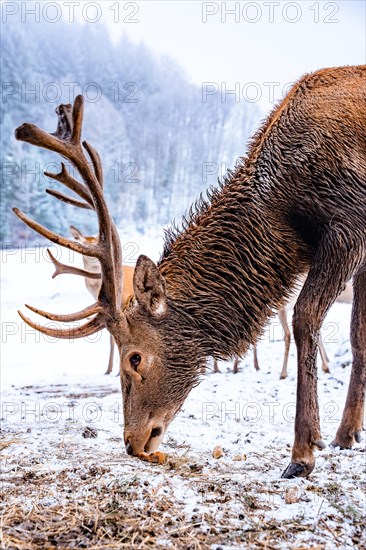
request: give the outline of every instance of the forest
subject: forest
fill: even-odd
[[[104,166],[106,196],[118,228],[130,227],[142,234],[149,228],[160,228],[180,218],[199,194],[217,182],[227,169],[234,166],[235,159],[245,153],[246,143],[260,115],[256,106],[244,101],[236,102],[233,95],[203,94],[203,86],[191,83],[177,63],[169,57],[155,55],[142,43],[134,43],[124,36],[116,43],[112,43],[105,26],[60,22],[55,25],[28,22],[24,24],[8,22],[1,39],[2,65],[1,136],[1,246],[30,245],[41,239],[15,218],[10,208],[17,206],[52,230],[66,234],[71,223],[81,226],[83,231],[92,233],[96,231],[95,219],[90,213],[60,202],[44,192],[47,187],[57,188],[58,184],[44,175],[43,171],[58,172],[61,161],[55,154],[15,141],[14,129],[24,122],[31,122],[50,132],[55,130],[55,109],[59,104],[72,102],[77,94],[82,93],[86,101],[84,136],[100,153]]]

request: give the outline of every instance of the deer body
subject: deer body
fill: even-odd
[[[351,325],[353,364],[347,399],[341,423],[333,443],[345,449],[360,441],[366,382],[366,66],[322,70],[302,78],[273,112],[253,139],[248,153],[206,202],[200,201],[181,229],[169,231],[161,259],[157,266],[145,256],[139,256],[133,279],[134,298],[124,311],[121,304],[121,248],[103,196],[101,165],[96,153],[88,144],[84,145],[93,160],[93,172],[82,154],[80,140],[83,98],[77,97],[71,117],[71,106],[62,106],[57,133],[50,135],[29,124],[17,130],[17,138],[54,150],[72,160],[87,185],[77,184],[77,192],[99,216],[99,241],[95,247],[73,243],[40,226],[18,210],[17,215],[42,235],[88,256],[99,257],[102,271],[102,284],[97,303],[83,311],[67,316],[51,314],[32,308],[35,312],[52,319],[79,320],[94,312],[93,320],[74,330],[73,337],[92,333],[106,326],[113,336],[119,349],[124,416],[124,435],[127,453],[135,454],[157,450],[167,428],[195,384],[208,356],[225,359],[242,354],[257,341],[269,317],[288,300],[300,275],[309,272],[294,309],[293,327],[298,356],[297,401],[292,462],[282,475],[287,478],[307,475],[315,468],[314,449],[325,447],[321,437],[317,396],[316,356],[320,329],[327,310],[353,275],[354,298]],[[40,327],[23,316],[27,323],[48,334],[68,338],[71,331]],[[75,186],[64,172],[53,177]]]
[[[249,345],[255,343],[269,316],[287,300],[299,276],[306,271],[308,275],[295,307],[293,325],[298,354],[297,408],[292,463],[284,473],[285,477],[308,475],[314,467],[314,448],[324,448],[320,430],[316,381],[316,356],[320,327],[328,309],[353,273],[355,294],[351,338],[355,360],[343,419],[334,443],[349,448],[361,435],[366,376],[366,265],[366,67],[346,68],[320,71],[299,81],[254,138],[248,155],[229,176],[219,190],[214,192],[207,203],[201,203],[180,232],[171,232],[156,272],[145,258],[136,266],[136,284],[142,272],[156,292],[155,300],[144,306],[145,293],[135,285],[136,309],[127,316],[133,326],[142,323],[135,315],[142,315],[145,308],[154,320],[149,320],[149,330],[162,347],[165,362],[164,381],[156,392],[151,385],[147,403],[153,409],[164,395],[172,407],[182,401],[196,381],[200,365],[206,356],[226,358],[245,353]],[[129,388],[127,403],[135,412],[133,417],[126,411],[129,421],[125,433],[128,451],[136,453],[150,440],[147,432],[135,428],[145,423],[136,414],[143,390]],[[156,320],[159,299],[167,311],[160,321]]]
[[[93,273],[101,273],[101,269],[99,261],[97,259],[88,257],[83,255],[83,263],[84,269]],[[85,276],[85,285],[87,289],[94,298],[97,299],[101,285],[101,279],[91,279]]]

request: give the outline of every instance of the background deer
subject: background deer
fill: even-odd
[[[52,279],[61,274],[71,274],[83,276],[85,280],[86,287],[95,300],[97,300],[101,287],[102,283],[101,265],[98,259],[89,257],[83,255],[84,270],[63,264],[57,260],[48,248],[47,252],[54,265],[55,269]],[[134,267],[123,265],[122,268],[123,277],[122,298],[122,307],[125,307],[126,303],[133,293],[133,279]],[[90,246],[94,246],[99,242],[96,237],[83,235],[76,227],[70,226],[71,232],[75,240]],[[110,352],[107,370],[105,374],[111,374],[113,367],[113,363],[115,342],[111,333],[110,336]],[[58,196],[58,192],[51,190],[47,190],[51,195]],[[65,200],[64,196],[61,200]],[[68,202],[74,203],[69,200]]]
[[[278,318],[283,329],[284,333],[285,348],[283,364],[280,376],[280,379],[285,379],[287,376],[287,371],[288,359],[291,341],[291,331],[287,320],[288,312],[293,309],[301,289],[300,289],[295,293],[293,295],[289,303],[278,311]],[[353,291],[352,282],[348,281],[346,287],[337,298],[334,302],[352,304],[353,298]],[[323,372],[328,373],[330,372],[328,363],[329,361],[320,333],[319,338],[319,351],[322,361],[322,368]],[[254,365],[256,370],[260,370],[257,351],[257,347],[256,343],[253,347],[254,359]],[[305,278],[301,281],[304,282]]]
[[[55,321],[77,321],[93,315],[92,319],[75,328],[55,329],[43,327],[20,314],[29,325],[49,335],[63,338],[87,336],[107,327],[114,337],[120,354],[120,369],[124,415],[124,436],[127,453],[135,455],[157,449],[170,423],[182,406],[189,392],[199,381],[200,372],[208,356],[224,359],[244,354],[250,345],[255,344],[270,316],[288,300],[300,275],[309,273],[294,308],[293,328],[298,354],[297,396],[294,443],[291,462],[282,475],[286,478],[308,476],[315,466],[314,449],[323,449],[318,409],[316,359],[320,328],[327,311],[352,275],[354,294],[351,325],[352,371],[345,408],[333,445],[348,449],[360,438],[363,418],[366,376],[366,66],[320,70],[299,80],[271,114],[253,138],[246,158],[242,158],[217,189],[211,190],[207,201],[200,200],[180,229],[172,229],[167,234],[163,253],[157,265],[145,256],[138,257],[133,280],[134,296],[126,309],[122,308],[122,253],[117,231],[103,197],[103,174],[99,156],[87,141],[82,143],[92,162],[91,167],[80,143],[83,109],[82,96],[77,97],[73,106],[64,104],[58,108],[59,123],[55,134],[50,134],[29,123],[16,129],[16,138],[54,151],[71,161],[85,183],[73,179],[63,164],[60,174],[47,174],[78,194],[82,201],[67,197],[72,204],[92,209],[97,213],[99,228],[97,244],[91,245],[71,241],[45,228],[17,209],[18,217],[46,238],[82,254],[100,259],[102,273],[102,283],[97,302],[80,312],[67,315],[51,314],[29,306],[32,311]]]
[[[124,305],[128,299],[133,293],[133,279],[134,267],[125,265],[123,265],[122,268],[123,277],[122,302]],[[70,226],[71,233],[75,240],[84,244],[95,245],[97,244],[97,238],[92,236],[84,236],[75,226]],[[86,276],[85,279],[85,283],[88,290],[95,300],[97,301],[101,285],[101,278],[97,279],[92,279]],[[101,266],[99,260],[83,255],[83,259],[84,269],[90,272],[101,274]],[[113,367],[114,350],[115,344],[112,334],[110,334],[110,352],[107,370],[105,374],[111,374]]]

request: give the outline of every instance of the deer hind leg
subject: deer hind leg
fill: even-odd
[[[349,386],[341,423],[337,431],[335,439],[331,445],[350,449],[355,442],[361,442],[361,432],[363,428],[363,419],[365,398],[366,376],[366,263],[355,275],[353,280],[354,288],[354,294],[351,323],[351,342],[353,357],[353,362]]]
[[[285,379],[287,376],[287,369],[289,352],[291,341],[291,332],[288,325],[287,320],[287,311],[285,307],[278,311],[278,317],[282,327],[284,331],[284,335],[285,347],[284,358],[282,370],[280,375],[280,379]]]
[[[107,371],[106,370],[105,374],[108,375],[112,372],[113,366],[114,351],[115,343],[113,336],[110,333],[110,353]]]
[[[329,359],[325,349],[324,344],[322,340],[321,333],[319,336],[319,351],[322,361],[322,368],[323,372],[328,373],[330,373],[329,364],[328,366]]]
[[[294,444],[292,450],[292,461],[281,476],[287,478],[306,476],[311,473],[315,466],[314,449],[324,450],[325,446],[321,436],[317,395],[317,360],[318,342],[321,326],[328,309],[335,300],[343,286],[357,266],[357,253],[350,257],[347,246],[342,247],[336,237],[333,242],[330,235],[324,241],[318,250],[303,288],[295,306],[293,320],[293,329],[297,350],[298,373]]]
[[[237,356],[234,360],[233,365],[233,373],[236,374],[239,372],[239,366],[240,360]]]
[[[256,371],[259,371],[260,369],[259,365],[257,349],[257,345],[255,343],[253,346],[253,353],[254,367]]]
[[[218,366],[218,362],[217,359],[214,359],[213,364],[213,372],[215,373],[219,373],[221,372]]]

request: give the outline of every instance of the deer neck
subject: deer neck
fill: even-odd
[[[287,234],[283,222],[272,217],[258,196],[254,196],[252,188],[244,188],[242,184],[223,187],[209,204],[199,205],[197,212],[185,225],[184,231],[169,235],[165,250],[159,264],[159,268],[165,279],[171,308],[175,315],[181,315],[182,323],[191,327],[191,338],[201,347],[203,355],[224,358],[244,354],[250,345],[255,343],[269,318],[288,298],[299,274],[305,269],[295,252],[298,248],[295,237],[289,228]]]
[[[99,260],[96,258],[90,257],[83,255],[83,265],[85,270],[90,272],[97,273],[101,272],[101,268]]]
[[[101,273],[101,268],[100,263],[98,259],[86,256],[83,255],[83,264],[85,270],[94,273]],[[101,285],[101,279],[92,279],[85,277],[85,284],[87,289],[94,298],[97,299]]]

